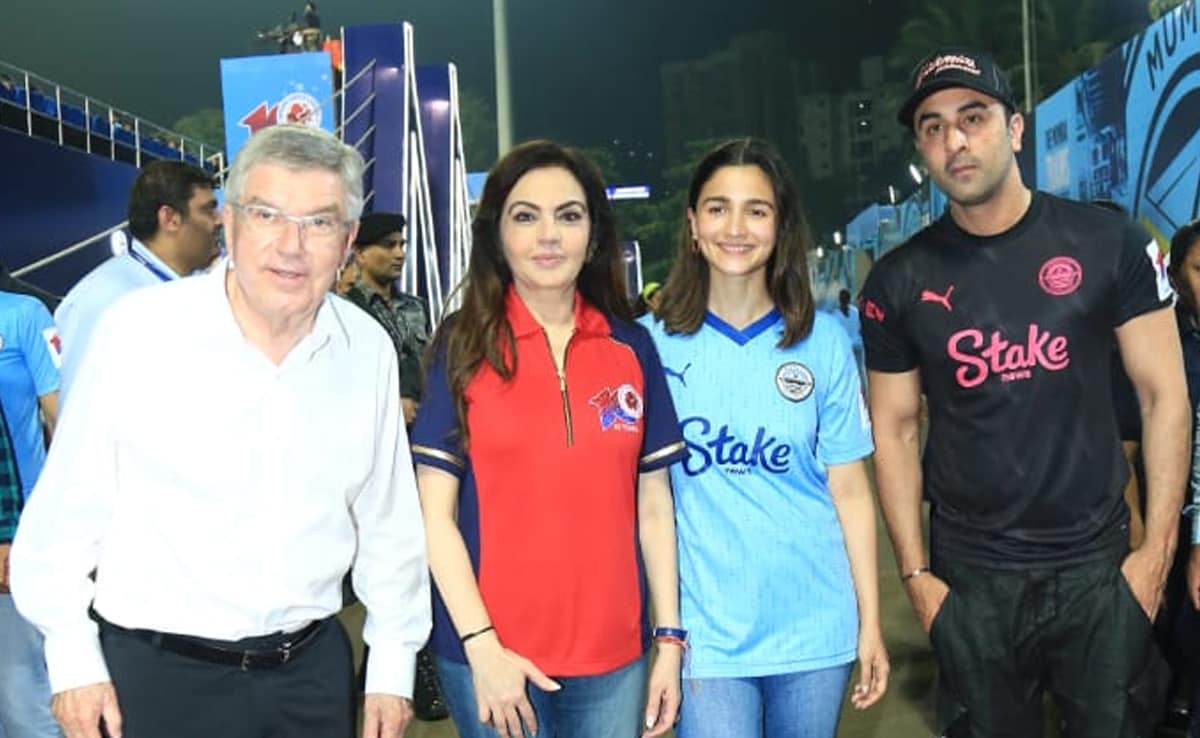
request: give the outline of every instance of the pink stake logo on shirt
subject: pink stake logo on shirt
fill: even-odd
[[[1014,343],[1005,338],[1000,331],[993,331],[986,345],[983,331],[973,328],[961,330],[951,335],[947,344],[948,355],[960,363],[955,372],[956,381],[962,388],[973,388],[983,383],[990,377],[997,374],[1003,382],[1031,379],[1035,368],[1051,371],[1059,371],[1069,366],[1068,339],[1064,336],[1056,336],[1034,324],[1030,324],[1025,343]]]

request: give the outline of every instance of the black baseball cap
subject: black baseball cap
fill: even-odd
[[[1011,109],[1016,109],[1013,91],[1007,76],[990,54],[959,47],[948,47],[934,52],[922,60],[914,69],[910,78],[909,95],[901,107],[897,116],[898,121],[906,128],[914,128],[913,116],[920,103],[930,95],[941,90],[956,87],[963,87],[972,89],[997,99]]]
[[[406,225],[406,220],[403,215],[395,213],[372,213],[361,217],[359,224],[359,230],[354,242],[355,246],[367,246],[380,244],[387,235],[396,232],[403,232]]]

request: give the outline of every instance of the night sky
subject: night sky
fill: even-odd
[[[799,58],[826,58],[837,68],[856,69],[855,60],[864,53],[884,51],[909,0],[848,0],[812,2],[781,0],[507,0],[516,138],[547,136],[589,146],[613,138],[640,140],[653,150],[662,145],[659,66],[664,61],[698,58],[722,48],[737,33],[771,28],[787,34]],[[303,0],[0,0],[0,59],[164,125],[203,107],[220,107],[219,58],[267,51],[253,42],[253,30],[274,25],[302,8]],[[417,63],[455,62],[462,86],[491,100],[493,93],[491,6],[489,0],[325,0],[317,4],[326,33],[342,25],[408,20],[414,24]]]

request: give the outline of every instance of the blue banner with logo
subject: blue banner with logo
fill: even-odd
[[[276,123],[298,123],[333,131],[335,120],[331,61],[328,52],[305,53],[221,59],[221,71],[227,162],[232,162],[237,153],[253,133]]]
[[[1124,206],[1165,246],[1177,228],[1200,216],[1200,53],[1200,3],[1191,0],[1173,10],[1037,106],[1038,185],[1043,189],[1079,200],[1107,199]]]

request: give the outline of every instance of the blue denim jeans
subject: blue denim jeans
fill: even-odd
[[[62,734],[50,710],[51,692],[44,657],[42,635],[16,611],[11,594],[0,594],[0,734],[6,738],[61,738]]]
[[[847,685],[853,664],[847,664],[819,670],[761,677],[684,679],[680,720],[676,733],[677,738],[727,738],[732,735],[741,738],[831,738],[835,735]]]
[[[538,732],[526,736],[540,738],[635,738],[643,732],[643,712],[647,679],[647,660],[645,655],[628,665],[600,675],[581,677],[559,677],[549,675],[563,687],[557,692],[546,692],[531,684],[527,684],[527,692],[537,718]],[[460,738],[495,738],[498,734],[488,725],[480,722],[469,665],[438,657],[434,657],[446,701]]]

